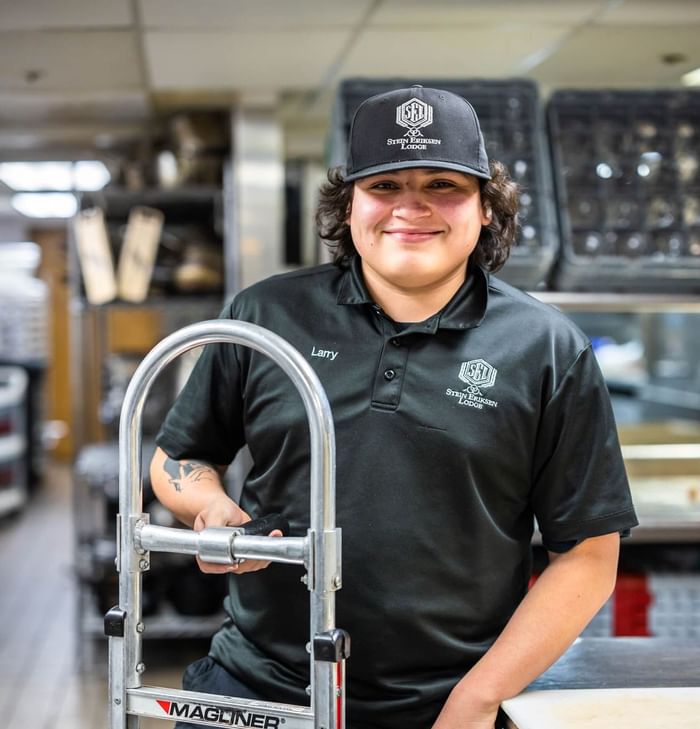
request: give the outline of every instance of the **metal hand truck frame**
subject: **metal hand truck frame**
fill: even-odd
[[[349,635],[335,627],[335,593],[341,586],[341,531],[335,527],[335,437],[331,412],[325,392],[313,369],[287,341],[260,326],[235,320],[212,320],[190,325],[166,337],[148,353],[136,371],[128,387],[121,412],[119,436],[119,513],[117,519],[117,567],[119,574],[119,603],[105,615],[105,632],[109,639],[109,729],[138,729],[140,716],[174,720],[180,718],[192,724],[221,727],[258,727],[272,729],[345,729],[345,660],[349,654]],[[151,525],[143,509],[141,467],[141,421],[144,403],[154,378],[174,359],[192,348],[213,343],[227,343],[245,345],[273,359],[290,378],[302,397],[310,427],[310,526],[305,537],[274,537],[246,535],[242,528],[207,528],[200,532]],[[143,686],[142,638],[145,629],[141,611],[142,573],[149,569],[150,551],[198,555],[202,560],[227,564],[246,558],[304,565],[310,598],[310,694],[310,706],[300,706],[164,688]]]

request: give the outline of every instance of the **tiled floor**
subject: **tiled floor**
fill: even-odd
[[[77,627],[76,605],[77,584],[74,576],[71,501],[71,471],[68,465],[48,463],[44,482],[20,514],[0,520],[0,728],[5,729],[102,729],[107,727],[106,709],[107,675],[106,651],[100,642],[86,653],[94,655],[88,666],[77,658],[85,653]],[[145,684],[178,687],[183,666],[193,657],[192,651],[205,651],[206,645],[185,648],[174,645],[160,651],[144,644],[148,667],[144,680]],[[141,719],[141,729],[170,729],[172,722]]]

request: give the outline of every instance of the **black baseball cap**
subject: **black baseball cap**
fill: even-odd
[[[355,112],[350,129],[347,163],[343,180],[351,181],[378,173],[415,167],[428,167],[459,171],[490,180],[489,164],[477,115],[471,104],[462,97],[448,91],[416,86],[391,91],[373,96],[364,101]]]

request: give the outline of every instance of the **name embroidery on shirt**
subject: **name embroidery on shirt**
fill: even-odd
[[[468,385],[459,391],[447,387],[445,395],[457,398],[459,405],[482,410],[485,406],[494,408],[498,407],[498,402],[484,396],[481,390],[494,386],[498,370],[483,359],[477,359],[461,363],[458,378]]]
[[[332,361],[338,356],[338,352],[336,351],[322,349],[318,349],[314,346],[312,346],[311,356],[314,357],[329,359]]]

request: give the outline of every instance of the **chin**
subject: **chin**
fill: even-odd
[[[403,288],[420,288],[429,286],[439,280],[439,276],[435,273],[423,272],[417,272],[414,268],[410,270],[394,272],[386,277],[395,284]]]

